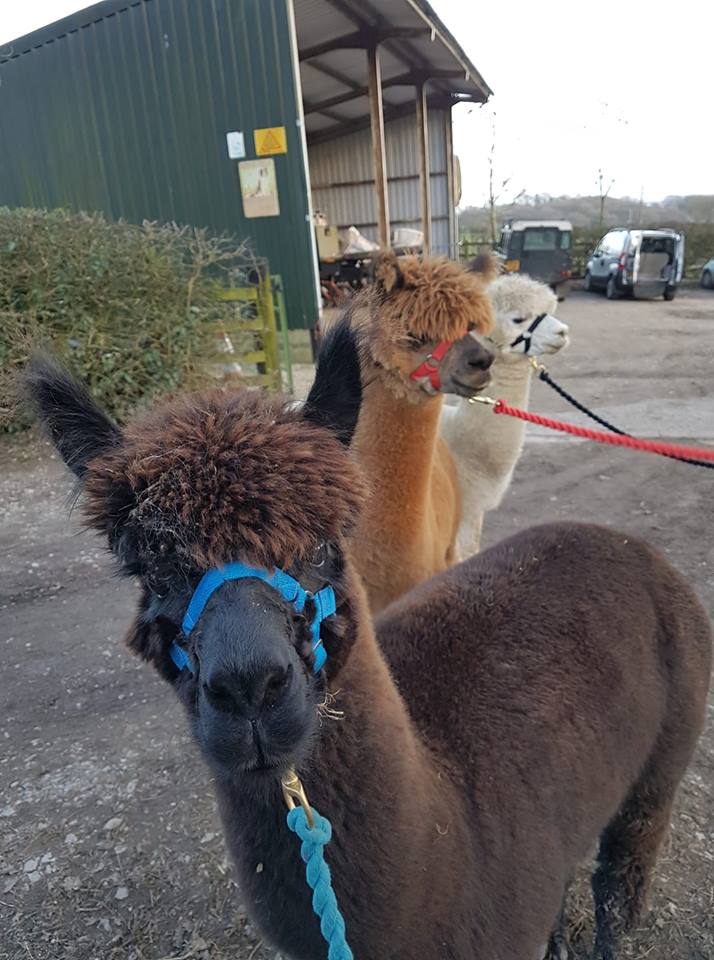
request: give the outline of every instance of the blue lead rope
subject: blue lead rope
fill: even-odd
[[[336,613],[336,603],[333,589],[329,584],[314,594],[306,591],[296,579],[279,568],[271,572],[236,562],[208,571],[199,582],[186,610],[182,624],[183,635],[187,638],[198,622],[212,594],[226,582],[246,578],[260,579],[274,589],[301,614],[308,600],[315,606],[310,626],[314,659],[313,671],[318,673],[328,658],[320,637],[321,622]],[[332,830],[331,823],[311,808],[312,828],[302,806],[297,806],[287,814],[288,827],[301,839],[301,856],[306,865],[306,879],[313,892],[312,906],[320,921],[321,933],[328,945],[328,960],[353,960],[353,954],[346,941],[345,923],[339,909],[333,889],[330,871],[324,857],[324,847],[331,840]],[[170,656],[178,669],[193,672],[191,661],[186,651],[174,641],[170,649]],[[307,803],[302,787],[293,771],[294,780],[302,793],[302,802]]]
[[[339,909],[333,888],[329,866],[324,859],[324,848],[331,838],[332,828],[329,821],[312,808],[313,828],[309,826],[306,814],[302,807],[298,806],[288,812],[287,819],[288,826],[301,840],[301,856],[306,865],[306,875],[307,883],[313,891],[312,903],[314,911],[320,920],[321,933],[328,945],[328,960],[353,960],[353,954],[347,942],[345,922]]]

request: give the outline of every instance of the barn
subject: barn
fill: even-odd
[[[492,91],[426,0],[182,0],[105,0],[0,48],[0,206],[65,207],[102,212],[113,219],[174,221],[249,238],[253,248],[282,279],[290,327],[312,329],[320,312],[319,269],[337,233],[351,227],[382,248],[394,241],[395,231],[421,230],[425,250],[453,256],[456,251],[459,174],[453,151],[451,110],[460,101],[485,103]],[[318,251],[315,214],[323,225]]]

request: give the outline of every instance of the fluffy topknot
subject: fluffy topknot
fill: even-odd
[[[317,542],[339,540],[359,513],[363,495],[363,481],[348,451],[337,438],[279,400],[256,393],[213,390],[182,397],[162,405],[127,426],[119,443],[88,463],[85,480],[85,510],[92,525],[112,536],[129,527],[137,538],[142,567],[150,567],[160,557],[205,569],[236,560],[263,567],[288,567],[310,554]]]
[[[493,304],[496,316],[510,312],[517,311],[522,317],[534,317],[540,314],[554,314],[557,308],[557,297],[550,287],[539,281],[533,279],[527,275],[514,273],[501,276],[489,287],[489,295]]]
[[[489,333],[493,320],[490,303],[485,291],[486,281],[480,274],[468,272],[458,263],[442,258],[426,258],[422,260],[415,256],[399,258],[391,251],[380,257],[375,274],[378,296],[373,300],[368,344],[374,354],[376,345],[401,344],[410,337],[425,341],[458,340],[472,330],[482,333]]]

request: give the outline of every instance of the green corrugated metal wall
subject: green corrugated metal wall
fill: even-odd
[[[268,258],[271,271],[282,275],[291,327],[307,327],[315,321],[317,308],[305,172],[290,36],[290,0],[142,0],[133,3],[108,1],[76,14],[0,50],[0,205],[60,206],[102,211],[112,218],[172,220],[250,238],[256,253]],[[272,126],[286,126],[289,152],[275,157],[281,216],[248,220],[243,217],[236,161],[228,159],[225,132],[243,130],[248,160],[254,157],[253,129]]]

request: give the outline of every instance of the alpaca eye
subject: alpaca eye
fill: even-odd
[[[527,318],[521,317],[517,318],[514,318],[513,321],[516,324],[521,324],[525,323]]]
[[[328,548],[326,543],[322,542],[316,548],[310,558],[310,563],[313,567],[320,568],[324,565],[328,557]]]
[[[429,342],[428,338],[421,338],[408,334],[406,337],[406,341],[409,348],[410,349],[415,351],[423,349]]]
[[[151,593],[158,599],[164,599],[168,594],[170,592],[168,583],[164,580],[160,580],[151,578],[147,578],[145,581],[146,586]]]

